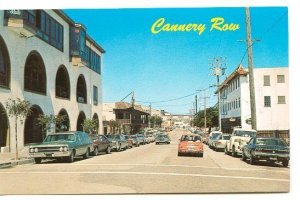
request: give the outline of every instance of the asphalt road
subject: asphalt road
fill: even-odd
[[[244,162],[239,158],[234,158],[224,154],[223,152],[215,152],[205,146],[204,158],[194,157],[177,157],[177,145],[180,137],[184,130],[176,130],[170,133],[172,141],[170,145],[156,145],[152,143],[120,152],[114,152],[93,157],[92,156],[85,160],[77,158],[74,163],[67,163],[48,161],[38,164],[27,164],[0,170],[0,194],[128,194],[167,194],[190,193],[243,193],[288,192],[290,188],[290,170],[279,165],[274,166],[267,163],[263,163],[253,166],[248,163]]]

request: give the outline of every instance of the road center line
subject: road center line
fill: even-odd
[[[219,178],[238,179],[260,180],[271,181],[290,182],[290,180],[288,179],[278,179],[268,178],[254,177],[234,176],[211,175],[199,174],[192,174],[172,173],[164,173],[144,172],[133,172],[113,171],[86,171],[66,172],[58,172],[48,171],[30,172],[26,171],[22,172],[21,171],[11,172],[1,172],[0,170],[0,174],[119,174],[138,175],[157,175],[162,176],[160,175],[171,176],[181,176],[198,177],[202,177]]]

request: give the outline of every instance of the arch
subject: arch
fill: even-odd
[[[94,113],[93,118],[92,119],[96,121],[96,132],[98,135],[99,127],[99,118],[97,114],[98,113]]]
[[[31,114],[26,117],[24,129],[24,144],[34,143],[38,143],[43,141],[43,140],[46,136],[46,131],[42,129],[42,127],[38,125],[38,123],[37,119],[40,115],[44,115],[44,114],[41,108],[37,105],[33,105],[31,108]]]
[[[56,74],[55,87],[55,91],[56,97],[67,98],[65,99],[70,99],[70,81],[68,72],[65,66],[63,65],[61,65],[58,69]]]
[[[9,121],[7,116],[6,111],[2,104],[0,102],[0,147],[4,147],[10,145],[8,144],[9,142],[8,132],[9,130]]]
[[[38,52],[34,51],[32,51],[28,56],[26,60],[25,66],[24,81],[24,89],[25,91],[34,92],[46,95],[46,86],[47,80],[45,66],[43,60],[41,56]]]
[[[4,40],[3,39],[0,34],[0,86],[6,87],[9,88],[10,86],[10,77],[11,69],[9,55],[7,47]]]
[[[56,131],[69,131],[70,129],[70,121],[69,116],[66,110],[64,108],[60,110],[58,114],[60,116],[65,116],[64,119],[64,121],[60,124],[56,124]]]
[[[83,131],[83,127],[82,124],[86,118],[86,116],[84,112],[82,110],[79,114],[77,121],[77,129],[75,130],[79,131]]]
[[[86,82],[84,77],[81,73],[81,75],[79,75],[77,82],[77,87],[76,92],[77,102],[81,103],[85,103],[86,105],[87,101],[87,91]]]

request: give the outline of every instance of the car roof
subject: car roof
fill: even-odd
[[[252,129],[238,128],[234,128],[234,130],[238,130],[247,131],[258,132],[256,130]]]
[[[65,134],[73,134],[77,132],[82,132],[80,131],[71,131],[67,132],[63,132],[51,133],[47,135],[52,135]]]
[[[182,136],[186,136],[184,135],[191,136],[199,136],[199,134],[189,133],[184,133],[186,134],[182,134]]]

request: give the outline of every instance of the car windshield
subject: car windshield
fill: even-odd
[[[57,134],[53,135],[49,135],[45,138],[44,142],[62,141],[75,141],[75,135],[73,134]]]
[[[182,135],[181,141],[200,141],[200,137],[198,136],[188,135],[184,135],[183,137]]]
[[[223,135],[223,140],[229,140],[230,139],[230,135]]]
[[[221,133],[213,133],[211,137],[213,138],[211,139],[219,139],[221,137]]]
[[[236,136],[249,137],[255,137],[256,136],[256,132],[252,131],[247,131],[239,130],[238,132],[237,130]]]
[[[168,138],[168,136],[166,135],[159,135],[160,138]]]
[[[272,138],[258,138],[256,142],[257,145],[263,145],[278,146],[287,146],[287,144],[281,140]]]
[[[112,139],[118,139],[118,135],[107,135],[107,138]]]

